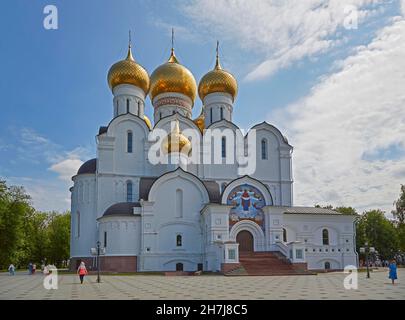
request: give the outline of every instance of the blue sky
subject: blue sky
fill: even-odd
[[[132,30],[134,56],[150,73],[169,56],[171,27],[175,28],[175,48],[178,59],[192,71],[197,81],[214,65],[215,41],[220,40],[222,65],[237,77],[240,89],[235,105],[234,121],[245,129],[265,119],[280,128],[294,146],[295,203],[299,205],[311,205],[318,203],[355,206],[360,210],[378,206],[389,211],[399,191],[399,183],[405,183],[404,142],[400,125],[405,118],[396,114],[404,100],[403,88],[396,88],[403,77],[405,65],[392,58],[402,55],[404,3],[400,1],[379,0],[375,1],[351,0],[345,1],[309,0],[304,5],[302,1],[176,1],[75,1],[31,1],[15,0],[2,2],[1,37],[0,47],[3,76],[0,81],[2,104],[0,122],[0,176],[13,184],[23,185],[32,196],[35,207],[41,210],[63,210],[69,208],[69,176],[81,162],[95,156],[95,136],[100,125],[109,123],[112,113],[112,96],[106,81],[107,70],[113,63],[125,57],[128,40],[128,30]],[[43,27],[44,7],[49,4],[57,5],[59,30],[47,30]],[[358,14],[358,29],[345,29],[348,14],[345,10],[355,7]],[[197,98],[193,115],[200,113],[201,103]],[[388,65],[383,71],[376,68],[377,61]],[[152,108],[148,98],[146,112],[151,118]]]

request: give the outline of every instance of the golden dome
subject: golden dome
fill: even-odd
[[[131,48],[130,44],[128,48],[128,53],[126,59],[120,61],[114,64],[110,69],[107,77],[109,86],[112,90],[116,86],[122,84],[130,84],[138,87],[144,91],[145,95],[148,93],[150,82],[149,76],[146,70],[133,59]]]
[[[200,114],[197,118],[192,121],[197,125],[202,133],[205,128],[205,120],[204,109],[203,106]]]
[[[150,80],[151,80],[150,91],[150,97],[152,101],[159,94],[171,92],[184,94],[191,99],[194,104],[195,96],[196,98],[197,85],[194,77],[190,71],[185,67],[179,63],[174,53],[174,50],[172,49],[171,55],[168,61],[157,68],[152,74]]]
[[[162,144],[163,151],[166,155],[167,154],[174,152],[179,152],[189,156],[192,146],[190,140],[185,136],[182,134],[179,128],[179,123],[177,119],[176,118],[174,127],[171,133],[169,134],[163,139]]]
[[[208,94],[216,92],[221,92],[230,94],[232,96],[232,100],[234,100],[237,94],[238,89],[238,85],[236,80],[232,74],[225,70],[223,70],[220,64],[218,52],[218,47],[217,49],[216,64],[213,70],[204,75],[199,84],[198,91],[200,99],[203,100]]]
[[[152,129],[152,124],[149,118],[145,115],[144,116],[144,120],[147,125],[149,128],[150,129]]]

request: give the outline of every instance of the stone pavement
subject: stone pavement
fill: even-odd
[[[405,299],[405,272],[400,269],[398,283],[393,287],[387,277],[388,272],[384,271],[372,272],[370,280],[365,278],[365,273],[359,273],[359,290],[345,290],[343,286],[343,280],[346,275],[342,273],[332,273],[315,275],[293,276],[262,276],[228,277],[217,275],[189,276],[182,277],[178,276],[134,275],[126,276],[102,275],[102,283],[98,284],[95,276],[86,276],[84,285],[81,285],[77,276],[70,274],[59,275],[59,288],[55,290],[46,290],[43,286],[44,277],[40,274],[29,276],[23,273],[11,276],[5,273],[0,273],[0,300],[13,299],[43,299],[47,300],[58,299],[154,299],[228,299],[232,300],[237,299],[346,299]]]

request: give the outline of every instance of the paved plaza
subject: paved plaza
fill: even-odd
[[[77,276],[70,274],[59,275],[58,290],[46,290],[43,286],[44,275],[39,274],[32,276],[21,273],[11,276],[5,273],[0,274],[0,299],[43,299],[47,300],[58,299],[70,299],[74,300],[83,299],[175,299],[269,299],[391,299],[405,299],[405,272],[399,271],[399,279],[396,285],[392,287],[385,271],[372,272],[370,280],[365,278],[365,273],[359,273],[358,290],[344,290],[343,280],[346,275],[342,273],[333,273],[305,276],[260,276],[228,277],[216,275],[184,276],[130,275],[132,276],[108,275],[102,275],[102,283],[98,284],[94,275],[86,277],[85,283],[81,286]]]

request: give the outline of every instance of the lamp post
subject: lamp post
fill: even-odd
[[[97,241],[97,283],[100,283],[100,241]]]
[[[365,245],[366,260],[367,270],[367,278],[370,278],[369,265],[369,251],[368,242],[366,242]]]
[[[368,242],[365,242],[365,246],[360,248],[360,251],[361,253],[365,253],[366,259],[367,279],[368,278],[370,278],[369,263],[369,254],[370,252],[374,253],[375,251],[374,247],[369,247]]]

